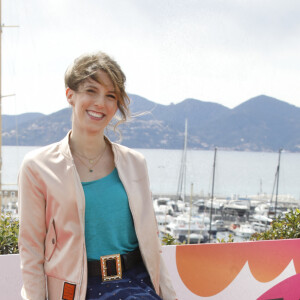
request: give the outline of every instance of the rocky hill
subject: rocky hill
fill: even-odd
[[[234,150],[265,151],[276,151],[280,148],[290,151],[300,151],[300,108],[270,97],[262,95],[248,100],[236,107],[231,109],[219,104],[192,99],[187,99],[177,104],[164,105],[158,104],[137,95],[130,95],[132,100],[131,107],[133,118],[129,123],[120,126],[122,134],[122,144],[135,148],[150,148],[179,149],[183,147],[185,118],[188,120],[188,147],[196,149],[211,149],[215,147]],[[3,116],[3,130],[2,137],[4,145],[45,145],[59,140],[65,136],[71,126],[71,109],[67,108],[46,116],[38,113],[31,113],[14,116]],[[117,140],[118,136],[109,131],[108,134],[112,140]]]

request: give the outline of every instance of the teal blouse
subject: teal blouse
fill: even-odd
[[[100,256],[112,254],[124,254],[138,247],[138,242],[134,227],[132,216],[129,207],[128,198],[122,182],[121,183],[116,167],[111,174],[98,180],[87,182],[82,182],[85,198],[85,236],[87,255],[87,260],[99,260]]]

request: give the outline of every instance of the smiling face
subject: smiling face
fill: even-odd
[[[66,94],[68,102],[72,105],[73,109],[72,129],[74,133],[85,134],[99,134],[103,135],[105,127],[107,126],[117,111],[118,107],[118,98],[112,82],[108,75],[102,71],[97,71],[97,81],[90,78],[81,83],[77,91],[72,90],[69,88],[66,89]]]

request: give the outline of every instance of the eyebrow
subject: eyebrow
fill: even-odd
[[[95,85],[92,83],[89,83],[83,87],[86,88],[91,88],[98,89],[97,85]],[[110,90],[106,92],[111,93],[117,94],[116,93],[116,91],[114,90]]]

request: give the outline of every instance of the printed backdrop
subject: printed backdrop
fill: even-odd
[[[208,244],[172,246],[163,246],[163,255],[179,299],[180,300],[197,300],[201,299],[210,300],[256,300],[271,300],[275,299],[294,300],[300,299],[300,239],[288,240],[264,241],[253,242]]]

